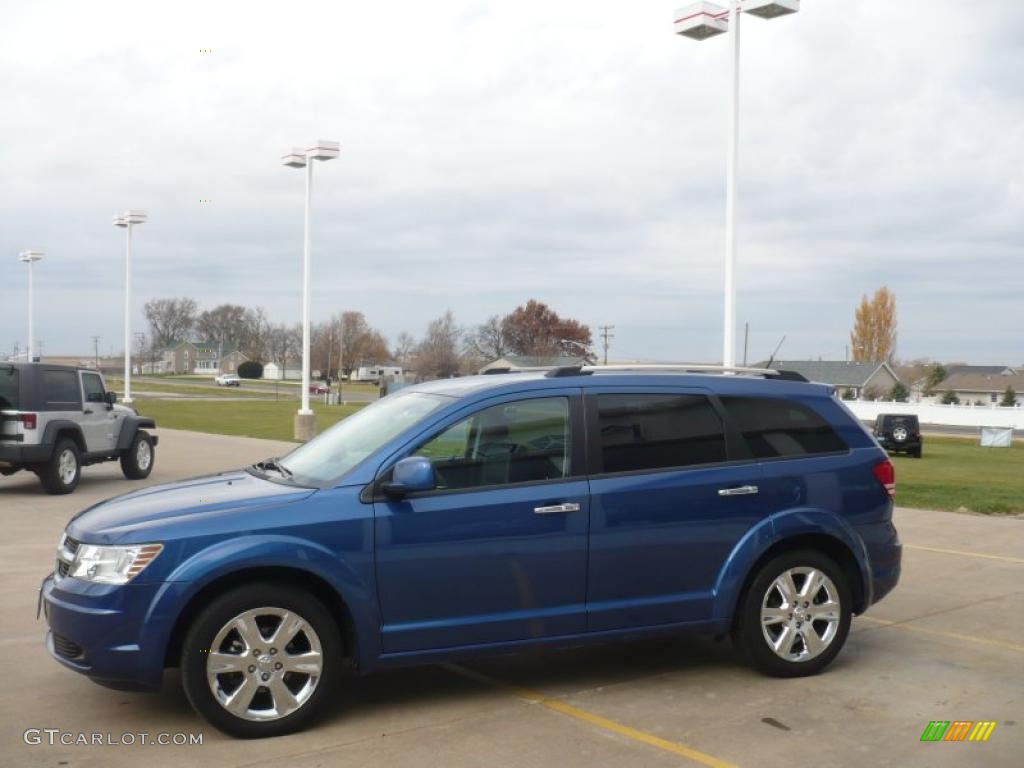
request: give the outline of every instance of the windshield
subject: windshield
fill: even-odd
[[[449,397],[412,392],[403,392],[382,399],[344,419],[311,441],[299,447],[277,462],[296,476],[296,480],[321,484],[343,475],[395,437],[450,401]]]

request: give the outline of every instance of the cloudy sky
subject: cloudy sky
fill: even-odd
[[[147,297],[193,296],[206,308],[225,301],[265,307],[275,321],[296,322],[300,312],[303,176],[278,163],[283,150],[318,137],[342,142],[342,158],[315,167],[314,318],[356,308],[391,338],[404,330],[419,336],[428,321],[450,307],[467,326],[535,297],[591,325],[614,324],[613,358],[715,360],[720,358],[727,52],[724,36],[700,44],[672,35],[673,1],[560,0],[393,2],[66,2],[5,0],[0,18],[0,350],[26,341],[26,270],[17,252],[35,246],[49,255],[36,269],[37,335],[48,354],[86,354],[98,333],[102,352],[121,350],[124,232],[109,225],[112,213],[129,206],[148,209],[151,221],[137,230],[134,275],[136,328]],[[1018,0],[899,2],[878,0],[805,0],[800,14],[770,22],[743,18],[738,321],[750,323],[750,358],[765,358],[784,334],[783,357],[842,358],[857,300],[885,283],[898,296],[900,356],[1021,364],[1024,352],[1024,5]]]

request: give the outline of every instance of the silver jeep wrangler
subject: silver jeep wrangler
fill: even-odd
[[[97,371],[42,363],[0,363],[0,475],[9,475],[22,469],[35,472],[47,493],[68,494],[78,485],[82,466],[119,459],[126,479],[143,479],[151,473],[158,439],[144,430],[156,428],[152,418],[141,417],[133,409],[115,404],[116,394],[107,391],[103,378]]]

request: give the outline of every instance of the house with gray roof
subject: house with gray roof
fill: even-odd
[[[894,386],[901,381],[892,367],[885,362],[775,360],[768,366],[766,362],[757,363],[757,367],[769,367],[778,370],[796,371],[811,381],[830,384],[843,394],[849,391],[858,399],[873,399],[887,396]]]
[[[238,366],[249,358],[233,345],[212,341],[180,341],[164,350],[162,362],[162,372],[178,374],[208,374],[213,376],[225,373],[237,373]]]

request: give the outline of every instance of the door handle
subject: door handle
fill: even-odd
[[[89,415],[93,414],[93,411],[90,409],[86,409],[82,411],[84,415]]]
[[[737,487],[718,489],[718,495],[724,497],[748,495],[756,495],[759,491],[758,487],[753,485],[746,485]]]
[[[571,502],[547,506],[542,506],[534,508],[534,513],[539,514],[547,514],[568,513],[575,512],[580,510],[580,504]]]

